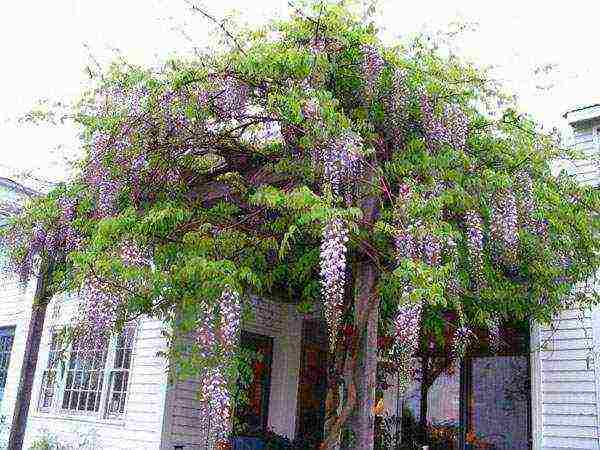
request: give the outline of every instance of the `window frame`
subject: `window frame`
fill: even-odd
[[[111,336],[107,342],[106,351],[99,381],[103,384],[99,392],[98,411],[76,410],[62,407],[65,398],[67,378],[73,352],[72,342],[64,353],[65,366],[56,368],[55,390],[52,403],[47,407],[40,407],[43,390],[45,386],[43,377],[47,370],[50,357],[50,347],[52,343],[52,334],[57,332],[56,328],[51,328],[49,340],[46,344],[48,349],[46,356],[44,369],[38,385],[37,396],[36,413],[40,415],[77,419],[87,419],[102,422],[119,423],[124,421],[127,414],[131,387],[131,382],[140,324],[135,322],[125,326],[123,330],[132,329],[131,346],[131,354],[128,377],[125,391],[126,395],[123,413],[118,414],[108,414],[108,403],[110,374],[113,369],[115,359],[117,336]]]
[[[4,381],[4,386],[1,387],[0,396],[0,405],[3,400],[10,369],[10,365],[12,353],[14,349],[14,343],[16,327],[14,326],[4,326],[0,328],[0,337],[7,337],[11,338],[9,348],[7,352],[1,352],[3,353],[7,353],[6,358],[6,368],[1,370],[4,372],[5,370]]]

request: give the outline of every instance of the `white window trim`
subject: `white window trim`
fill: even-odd
[[[57,375],[55,390],[51,406],[44,408],[40,408],[40,401],[43,387],[43,374],[47,369],[50,351],[51,336],[55,329],[50,329],[46,346],[47,350],[44,360],[44,369],[40,371],[42,375],[39,379],[34,414],[46,418],[52,418],[87,421],[111,424],[124,424],[127,414],[132,382],[132,375],[140,327],[138,322],[128,325],[133,327],[132,351],[127,386],[127,395],[125,401],[124,413],[113,416],[108,416],[109,374],[113,370],[116,353],[116,336],[112,336],[109,340],[102,378],[102,389],[100,395],[98,411],[74,411],[62,407],[65,391],[68,366],[71,356],[71,345],[65,353],[66,368],[62,370],[60,364],[56,367]]]

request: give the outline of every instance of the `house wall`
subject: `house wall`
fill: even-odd
[[[0,417],[4,416],[9,424],[12,419],[16,394],[16,386],[18,386],[23,360],[24,350],[33,296],[34,286],[21,287],[16,278],[5,275],[0,275],[0,327],[15,327],[14,338],[7,375],[6,386],[3,399],[0,403]],[[0,430],[0,449],[8,437],[8,427]]]
[[[563,310],[549,325],[533,325],[532,330],[532,423],[534,450],[600,449],[600,361],[598,357],[600,346],[600,310],[596,308],[586,310],[572,309]],[[598,160],[600,144],[598,129],[600,125],[600,107],[593,107],[568,114],[567,118],[573,127],[573,137],[570,144],[587,156],[585,161],[575,161],[566,168],[581,184],[597,185],[600,180]]]
[[[297,314],[293,306],[278,304],[262,300],[256,302],[252,319],[243,323],[242,328],[247,331],[272,337],[274,342],[268,424],[271,429],[280,434],[293,438],[295,433],[296,408],[300,354],[302,317]],[[164,449],[172,449],[175,443],[185,444],[185,450],[199,450],[212,449],[211,430],[203,429],[200,419],[205,412],[198,400],[199,382],[195,380],[179,381],[171,388],[168,396],[166,417],[170,418],[165,429]]]
[[[534,437],[538,450],[579,449],[599,449],[600,367],[594,355],[599,345],[600,319],[598,310],[565,309],[548,325],[534,326],[533,345],[533,389]]]
[[[60,443],[78,444],[88,437],[96,448],[121,450],[128,449],[160,449],[164,415],[164,406],[167,389],[166,362],[163,358],[156,356],[157,352],[165,349],[166,341],[161,334],[162,326],[161,322],[153,319],[144,319],[139,322],[135,340],[134,353],[130,375],[129,393],[124,417],[117,420],[102,419],[102,411],[93,415],[75,415],[58,412],[40,412],[37,407],[43,371],[47,365],[51,328],[69,321],[75,309],[76,301],[67,299],[54,299],[50,303],[44,328],[33,390],[24,448],[26,449],[48,430],[57,437]]]
[[[573,137],[570,144],[575,148],[581,152],[585,159],[573,161],[569,171],[574,174],[581,183],[588,184],[597,185],[600,180],[600,173],[598,161],[599,156],[598,152],[600,141],[599,139],[600,135],[597,129],[600,127],[600,120],[589,120],[576,124],[573,129]]]

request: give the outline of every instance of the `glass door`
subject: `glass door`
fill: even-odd
[[[485,356],[468,358],[465,362],[464,379],[464,395],[465,450],[530,450],[530,380],[528,355],[513,355],[511,356]]]

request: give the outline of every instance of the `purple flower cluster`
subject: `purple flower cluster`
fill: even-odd
[[[399,148],[404,142],[404,138],[407,128],[409,116],[410,93],[407,82],[407,75],[405,71],[401,69],[396,69],[392,77],[389,94],[382,99],[383,106],[386,112],[385,121],[385,130],[387,139],[389,139],[394,148]]]
[[[314,153],[313,158],[323,166],[323,175],[325,184],[329,187],[334,195],[339,195],[343,193],[347,198],[352,192],[353,188],[356,184],[356,180],[361,174],[363,169],[362,142],[361,138],[355,133],[351,131],[345,131],[320,153]]]
[[[377,48],[370,45],[362,45],[361,48],[362,55],[361,72],[364,78],[365,88],[365,95],[369,98],[373,95],[378,79],[384,66],[384,61]]]
[[[397,263],[399,264],[404,258],[413,259],[417,258],[418,252],[418,246],[412,229],[407,222],[407,205],[412,195],[410,187],[406,184],[402,184],[399,189],[399,193],[395,203],[394,216],[394,224],[396,228],[396,232],[394,236],[394,242],[396,253]]]
[[[453,146],[458,149],[463,149],[466,147],[469,127],[469,119],[463,110],[457,104],[447,104],[444,110],[444,121],[449,132],[450,136],[450,140]]]
[[[324,225],[322,235],[322,241],[320,251],[320,269],[322,288],[322,294],[324,301],[325,317],[327,322],[330,335],[330,342],[331,350],[334,350],[337,335],[341,320],[344,299],[346,272],[346,256],[348,236],[348,230],[346,224],[340,219],[336,218],[329,221]]]
[[[238,119],[242,117],[246,114],[250,92],[248,85],[230,77],[228,77],[221,81],[217,92],[213,97],[213,105],[216,113],[219,118],[224,120],[231,119]]]
[[[435,112],[429,96],[423,93],[420,98],[423,128],[428,147],[432,151],[436,150],[440,145],[445,144],[451,145],[458,149],[465,148],[467,143],[469,121],[467,116],[458,104],[448,104],[444,106],[442,117],[439,117]]]
[[[514,194],[511,190],[505,189],[499,193],[492,208],[492,212],[490,230],[492,235],[501,245],[500,250],[506,264],[512,264],[516,261],[518,248],[518,231],[517,208],[516,199]]]
[[[126,240],[121,244],[119,252],[122,261],[124,265],[129,266],[134,266],[141,267],[148,266],[150,262],[147,253],[143,251],[134,241]]]
[[[472,274],[475,279],[477,284],[480,285],[483,277],[483,254],[484,242],[483,225],[481,217],[474,211],[468,211],[465,215],[466,241],[470,262],[472,269]]]
[[[201,420],[206,421],[206,429],[210,429],[216,439],[224,439],[228,437],[231,431],[232,421],[232,401],[227,381],[221,370],[214,368],[208,368],[205,373],[201,385],[200,392],[200,396],[206,410],[206,413]]]
[[[402,379],[408,381],[414,378],[415,372],[417,366],[411,363],[415,354],[418,350],[420,337],[422,305],[420,303],[400,305],[393,322],[395,337],[393,349],[392,349],[398,370]]]
[[[423,93],[420,98],[422,117],[423,130],[425,134],[426,142],[428,147],[431,151],[435,151],[439,145],[451,142],[451,137],[450,132],[446,127],[442,120],[436,115],[430,97]]]
[[[451,351],[453,358],[457,359],[461,359],[465,356],[469,346],[472,341],[474,336],[471,330],[467,327],[463,325],[456,330],[453,339]]]
[[[501,324],[500,320],[498,316],[492,316],[489,321],[488,326],[489,342],[490,348],[494,354],[501,350],[504,344],[501,334]]]
[[[525,171],[519,171],[516,175],[516,183],[519,189],[518,202],[519,221],[528,231],[540,237],[545,237],[547,234],[547,225],[545,220],[535,218],[536,204],[533,194],[533,182],[530,174]]]
[[[441,258],[442,247],[440,239],[436,236],[428,232],[422,236],[420,243],[424,262],[431,266],[436,266],[440,264]]]
[[[239,294],[226,287],[223,291],[222,295],[219,301],[220,305],[221,319],[221,338],[223,347],[232,354],[235,350],[239,339],[241,315],[241,304]]]
[[[232,398],[226,378],[224,364],[228,364],[238,345],[240,331],[241,313],[241,304],[239,294],[226,285],[218,301],[220,316],[218,331],[209,317],[200,317],[196,338],[202,358],[213,357],[220,347],[228,358],[219,360],[220,365],[206,369],[203,375],[203,381],[200,393],[202,399],[208,412],[210,422],[213,432],[217,433],[219,438],[226,438],[231,429],[232,407]]]
[[[88,279],[79,294],[80,299],[79,314],[73,327],[78,331],[80,345],[84,348],[90,349],[97,348],[115,326],[119,308],[121,308],[126,300],[124,296],[115,289],[112,289],[109,284],[96,277],[93,277]]]

